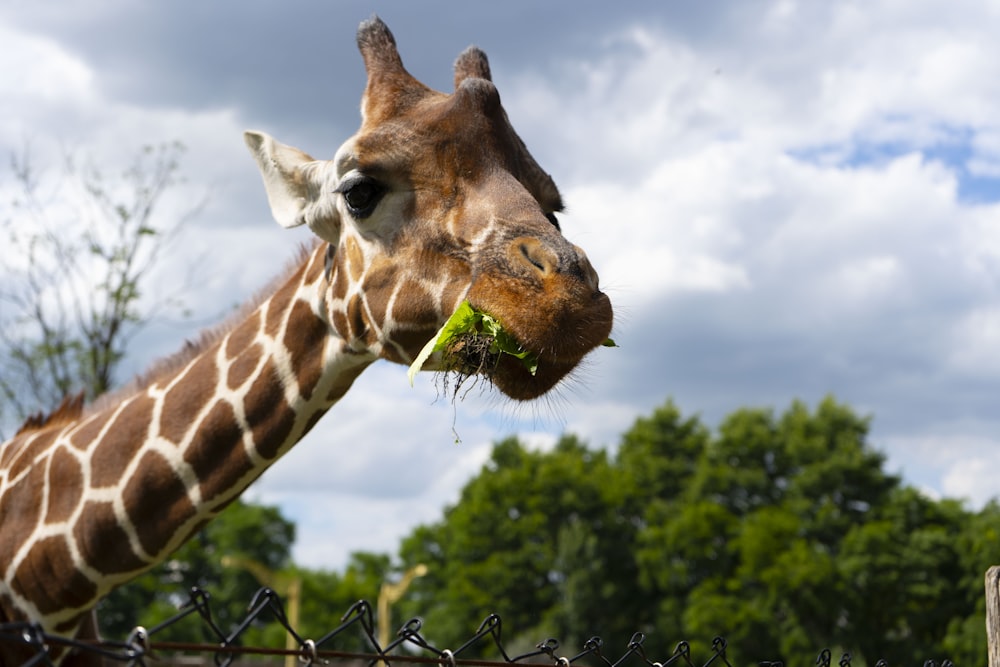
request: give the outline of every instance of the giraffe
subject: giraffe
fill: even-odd
[[[564,208],[558,190],[510,126],[483,52],[471,46],[455,61],[453,93],[433,91],[406,72],[389,28],[375,16],[360,25],[356,37],[368,77],[361,101],[362,126],[329,160],[318,160],[263,133],[246,131],[244,138],[260,170],[273,217],[284,228],[306,225],[316,238],[261,298],[241,314],[119,392],[88,406],[69,398],[49,416],[31,419],[0,450],[0,621],[33,620],[52,633],[95,638],[94,606],[106,593],[162,561],[226,506],[309,431],[368,365],[379,359],[408,365],[464,299],[493,316],[539,361],[533,373],[512,357],[503,357],[484,371],[498,391],[519,402],[547,393],[611,332],[613,311],[584,252],[564,238],[554,214]],[[447,372],[451,360],[436,352],[425,368]],[[0,645],[0,664],[17,664],[12,647]],[[70,653],[58,657],[66,664],[85,664],[89,657]]]

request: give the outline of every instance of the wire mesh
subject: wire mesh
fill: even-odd
[[[700,646],[697,658],[689,641],[679,641],[670,655],[657,659],[644,651],[645,634],[636,632],[620,652],[611,650],[598,635],[588,639],[579,651],[566,653],[556,639],[548,638],[538,643],[531,652],[511,656],[502,639],[502,620],[498,614],[488,615],[470,638],[454,649],[442,649],[431,644],[422,632],[422,622],[417,618],[407,620],[387,646],[381,646],[376,638],[373,609],[367,601],[359,600],[345,612],[337,626],[316,639],[303,637],[289,624],[282,600],[272,589],[262,587],[254,596],[244,617],[227,633],[213,618],[209,593],[194,587],[175,615],[151,628],[135,627],[125,640],[84,640],[48,634],[36,623],[0,623],[0,646],[16,647],[19,655],[29,656],[21,662],[4,667],[57,667],[67,651],[104,659],[106,663],[140,667],[162,664],[164,653],[209,654],[217,667],[228,667],[241,656],[296,656],[305,667],[348,661],[391,667],[395,664],[433,664],[445,667],[567,667],[573,665],[595,667],[734,667],[727,655],[727,641],[720,635]],[[299,649],[245,646],[239,642],[247,630],[266,613],[293,638]],[[157,641],[156,637],[162,630],[190,616],[197,616],[217,643]],[[371,650],[365,653],[336,650],[336,639],[348,636],[357,637],[359,633]],[[485,642],[499,655],[495,660],[463,657],[474,646],[482,649]],[[835,657],[830,649],[821,649],[815,661],[816,667],[833,667]],[[852,667],[852,654],[844,652],[837,660],[837,667]],[[954,667],[950,659],[939,662],[927,659],[923,667]],[[782,661],[757,660],[759,667],[785,667]],[[874,667],[889,667],[885,660],[879,660]]]

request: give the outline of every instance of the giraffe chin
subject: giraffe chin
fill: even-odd
[[[556,362],[540,360],[537,371],[533,374],[517,359],[511,357],[507,357],[500,360],[494,370],[489,377],[494,386],[506,396],[517,401],[528,401],[540,397],[552,389],[571,371],[576,367],[577,363]]]
[[[494,387],[509,398],[518,401],[530,401],[543,395],[556,386],[578,364],[567,362],[540,361],[533,373],[524,361],[515,357],[489,351],[491,338],[487,336],[477,336],[465,339],[452,346],[446,355],[443,372],[454,377],[444,385],[453,387],[456,396],[461,394],[461,388],[476,378],[484,378]]]

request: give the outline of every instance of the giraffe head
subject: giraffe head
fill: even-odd
[[[469,47],[455,62],[455,91],[448,95],[428,88],[406,72],[389,29],[376,17],[360,26],[357,39],[367,72],[360,130],[340,147],[333,160],[319,160],[260,133],[247,132],[246,139],[262,172],[273,214],[282,227],[306,224],[329,248],[325,306],[329,322],[348,350],[409,364],[463,299],[498,320],[539,361],[534,374],[512,357],[503,356],[487,373],[495,386],[513,399],[532,399],[548,391],[579,363],[583,356],[607,339],[612,325],[612,309],[584,252],[564,238],[554,215],[564,207],[554,182],[538,165],[511,126],[494,85],[485,53]],[[434,357],[427,367],[447,371],[448,359]]]

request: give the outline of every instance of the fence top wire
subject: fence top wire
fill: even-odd
[[[559,642],[552,638],[539,642],[532,651],[511,657],[502,641],[502,620],[498,614],[488,615],[473,635],[456,649],[441,649],[432,645],[421,633],[423,623],[416,617],[403,624],[393,641],[382,648],[376,638],[372,607],[367,601],[361,600],[353,604],[342,617],[339,625],[317,639],[304,638],[290,625],[281,599],[272,589],[262,587],[254,596],[245,615],[229,633],[223,631],[213,618],[209,593],[193,587],[187,600],[175,615],[151,628],[136,627],[124,641],[104,640],[80,640],[46,633],[40,625],[28,622],[0,623],[0,643],[18,644],[29,657],[19,667],[57,667],[59,661],[52,657],[54,647],[93,654],[112,664],[119,663],[128,667],[145,667],[163,652],[182,652],[212,655],[216,667],[227,667],[240,656],[297,656],[305,667],[347,660],[367,662],[369,667],[381,662],[387,667],[397,664],[431,664],[449,667],[570,667],[586,659],[603,667],[619,667],[629,661],[640,667],[733,667],[726,653],[727,641],[719,635],[711,641],[707,660],[698,664],[692,656],[691,645],[682,640],[664,660],[655,660],[646,655],[643,646],[645,635],[637,631],[617,658],[607,655],[601,637],[593,636],[583,644],[583,650],[571,656],[561,654]],[[266,612],[296,641],[298,649],[241,646],[239,642],[242,635]],[[197,615],[218,643],[187,643],[154,640],[157,633],[191,615]],[[332,649],[333,640],[350,632],[360,633],[372,650],[366,654]],[[461,657],[461,653],[484,642],[491,643],[503,660],[489,660]],[[816,667],[833,667],[833,652],[824,648],[815,659]],[[939,663],[928,659],[923,667],[955,667],[949,659]],[[844,652],[836,667],[851,667],[852,655]],[[758,661],[759,667],[785,667],[781,661]],[[885,660],[879,660],[874,667],[889,667]]]

